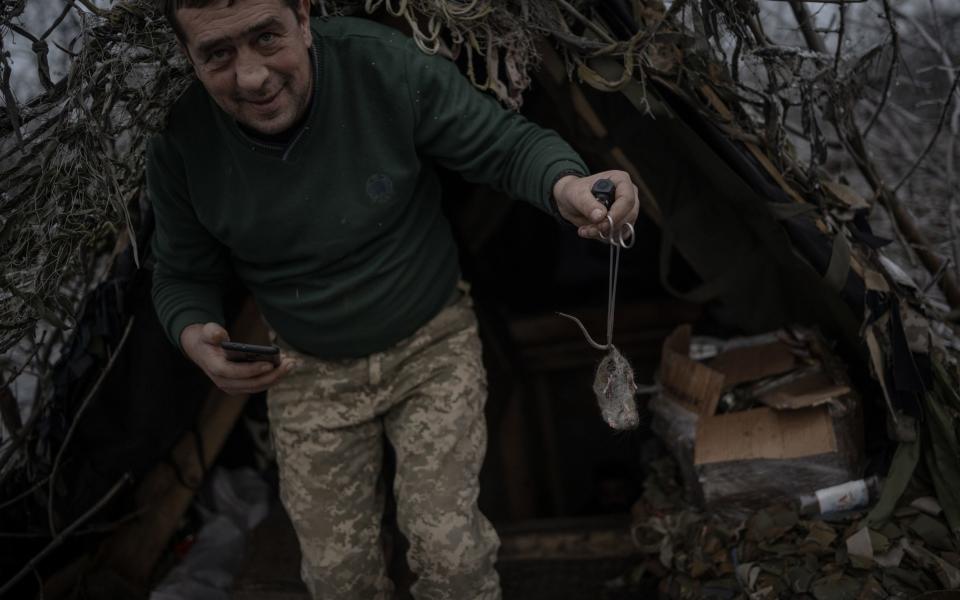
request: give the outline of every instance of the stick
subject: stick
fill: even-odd
[[[890,94],[890,90],[900,58],[900,51],[899,34],[894,21],[891,7],[888,0],[883,0],[884,15],[889,27],[893,49],[893,54],[885,79],[884,88],[878,106],[866,125],[863,130],[863,137],[866,138],[883,110]]]
[[[787,0],[795,16],[801,31],[808,46],[813,50],[819,53],[826,54],[827,50],[822,40],[816,32],[813,27],[810,14],[805,4],[800,0]]]
[[[943,129],[954,96],[960,85],[960,69],[955,73],[953,81],[939,117],[937,128],[926,147],[907,172],[896,185],[892,188],[891,192],[896,193],[903,184],[910,178],[932,149],[935,143]]]
[[[105,506],[120,490],[130,479],[130,474],[124,474],[104,496],[97,503],[61,532],[42,550],[35,556],[12,578],[0,588],[0,597],[11,588],[24,576],[34,570],[40,561],[63,542],[70,534]]]
[[[63,454],[69,443],[84,412],[98,391],[106,376],[110,372],[115,361],[129,336],[135,319],[131,316],[117,347],[109,358],[107,364],[98,377],[84,399],[78,411],[56,456],[51,473],[49,482],[48,519],[51,535],[57,534],[54,516],[54,505],[56,476]]]
[[[834,65],[833,69],[835,78],[839,76],[839,67],[841,59],[846,22],[846,4],[841,4],[839,8],[839,14],[840,22],[837,34],[836,50],[834,60]]]
[[[4,427],[14,436],[18,435],[22,428],[23,424],[16,399],[11,392],[9,386],[0,379],[0,418]]]

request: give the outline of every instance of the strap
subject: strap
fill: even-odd
[[[816,207],[811,204],[796,202],[767,202],[768,211],[778,220],[785,220],[810,213],[816,211]]]
[[[824,278],[825,283],[831,288],[838,292],[842,291],[846,283],[850,269],[851,249],[846,239],[842,233],[837,233],[834,238],[832,248],[831,257]]]
[[[867,516],[867,523],[871,526],[875,526],[888,520],[892,515],[899,500],[909,484],[920,457],[920,439],[909,442],[901,442],[898,446],[883,486],[879,500]]]
[[[726,290],[728,286],[735,278],[737,274],[736,269],[731,269],[719,277],[711,281],[707,281],[697,287],[685,292],[680,291],[673,287],[669,281],[670,259],[673,249],[673,232],[665,225],[661,230],[661,239],[659,253],[659,273],[662,286],[672,295],[692,303],[705,303],[718,297]]]

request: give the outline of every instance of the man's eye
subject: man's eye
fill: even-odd
[[[277,41],[278,37],[274,34],[269,32],[263,32],[258,38],[258,43],[263,46],[267,46]]]
[[[210,52],[206,58],[206,62],[209,66],[214,67],[224,64],[229,61],[230,53],[228,49],[218,49]]]

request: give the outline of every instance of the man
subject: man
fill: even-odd
[[[301,540],[303,578],[315,599],[389,598],[391,591],[379,545],[383,492],[379,474],[384,435],[395,449],[398,525],[410,542],[409,563],[418,577],[412,591],[417,598],[499,598],[499,584],[493,566],[499,541],[477,506],[477,477],[485,450],[485,379],[470,298],[458,287],[459,271],[452,234],[440,211],[436,163],[458,171],[467,179],[491,184],[577,225],[580,236],[597,239],[607,229],[607,210],[589,193],[593,182],[604,176],[616,183],[616,199],[609,213],[616,228],[637,218],[636,189],[625,173],[615,171],[589,176],[580,158],[554,134],[538,128],[470,87],[448,60],[424,55],[403,34],[362,19],[309,20],[309,0],[164,0],[167,15],[198,78],[172,109],[168,127],[150,143],[146,178],[156,214],[154,303],[168,335],[224,392],[239,394],[269,390],[268,407],[281,480],[281,497]],[[225,360],[221,286],[232,271],[249,287],[284,352],[282,365],[232,363]]]

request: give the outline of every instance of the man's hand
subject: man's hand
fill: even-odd
[[[279,367],[265,361],[245,363],[227,361],[224,350],[218,345],[224,341],[229,341],[229,336],[225,329],[213,322],[204,324],[193,324],[184,328],[180,336],[181,347],[186,355],[202,369],[217,387],[228,394],[250,394],[266,390],[290,370],[293,365],[293,360],[288,358],[282,360]]]
[[[606,218],[608,211],[591,193],[592,185],[599,179],[609,179],[616,185],[614,202],[609,212],[614,224],[614,231],[618,231],[624,223],[634,224],[639,212],[638,188],[631,180],[629,175],[623,171],[606,171],[583,177],[568,175],[557,181],[553,189],[553,195],[561,216],[578,227],[578,235],[583,238],[600,239],[601,232],[606,236],[609,232],[609,225]]]

